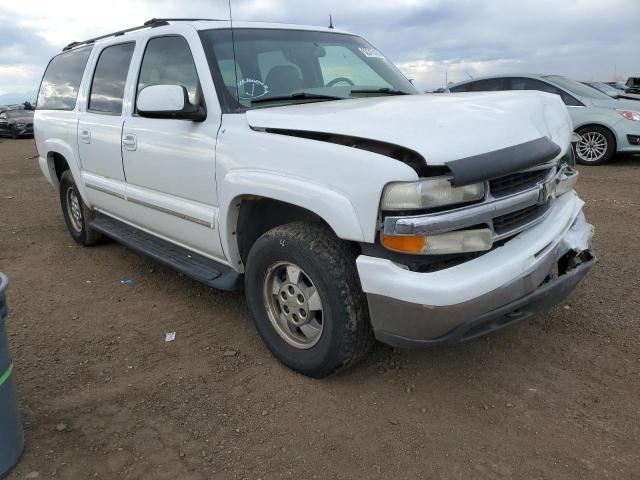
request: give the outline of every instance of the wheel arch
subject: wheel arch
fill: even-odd
[[[242,271],[250,248],[258,237],[268,230],[276,226],[295,221],[310,221],[326,224],[338,238],[356,242],[365,241],[360,223],[351,202],[345,195],[320,185],[311,183],[302,179],[258,172],[239,174],[228,174],[223,183],[225,191],[220,199],[220,216],[219,221],[221,241],[229,264],[237,270]]]
[[[615,151],[617,151],[617,147],[619,143],[617,135],[614,129],[607,125],[602,123],[593,122],[589,122],[576,127],[573,129],[577,133],[581,132],[580,131],[590,127],[597,127],[605,129],[610,132],[614,140]]]

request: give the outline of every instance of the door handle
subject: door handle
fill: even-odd
[[[86,129],[80,131],[79,136],[80,140],[84,143],[89,144],[91,141],[91,134],[90,130]]]
[[[131,151],[135,151],[137,147],[137,142],[136,135],[132,134],[127,134],[123,136],[123,138],[122,143],[125,149]]]

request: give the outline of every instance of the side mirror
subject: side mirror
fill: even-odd
[[[172,119],[185,119],[200,122],[206,120],[206,109],[199,105],[192,105],[189,101],[187,90],[184,86],[176,85],[151,85],[142,89],[138,95],[137,102],[137,112],[141,117]]]

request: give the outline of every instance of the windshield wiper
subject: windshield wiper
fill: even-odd
[[[354,89],[349,93],[379,93],[391,95],[410,95],[410,93],[404,91],[391,89],[386,87],[382,88],[376,89]]]
[[[302,92],[294,93],[290,95],[274,96],[256,99],[257,100],[251,100],[252,105],[260,103],[283,101],[298,100],[304,100],[308,99],[315,100],[344,100],[344,97],[321,94],[310,93]]]

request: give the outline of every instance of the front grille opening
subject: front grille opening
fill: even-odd
[[[494,231],[499,235],[519,228],[537,219],[544,214],[549,207],[549,204],[544,204],[540,205],[534,205],[511,213],[496,217],[493,220]]]
[[[494,197],[498,197],[507,195],[533,187],[537,184],[545,180],[549,174],[551,169],[546,169],[542,170],[528,171],[515,173],[503,176],[489,181],[490,191]]]

